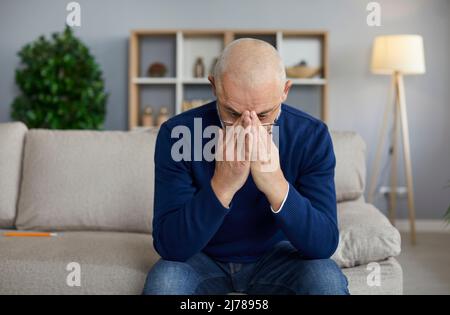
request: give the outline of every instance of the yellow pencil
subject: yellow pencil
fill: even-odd
[[[43,232],[18,232],[13,231],[9,232],[5,232],[4,231],[3,236],[10,237],[50,237],[57,236],[57,233]]]

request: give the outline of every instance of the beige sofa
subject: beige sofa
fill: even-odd
[[[140,294],[148,271],[159,257],[152,247],[151,226],[153,207],[153,156],[157,130],[127,132],[123,131],[55,131],[40,129],[28,130],[23,123],[0,123],[0,232],[16,230],[56,231],[58,236],[38,238],[0,237],[0,294]],[[332,258],[341,266],[349,281],[349,289],[352,294],[402,294],[402,269],[394,257],[400,253],[400,234],[378,210],[364,201],[365,165],[366,146],[360,136],[352,132],[332,132],[337,163],[335,176],[340,232],[340,244]]]

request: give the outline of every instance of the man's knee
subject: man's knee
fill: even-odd
[[[198,284],[198,276],[197,274],[190,265],[184,262],[171,261],[160,259],[151,269],[148,273],[143,292],[144,295],[162,295],[193,294]]]
[[[297,287],[299,293],[303,294],[326,295],[342,295],[349,294],[348,289],[348,283],[347,279],[337,264],[332,259],[320,259],[316,260],[311,260],[303,261],[304,267],[298,278]]]

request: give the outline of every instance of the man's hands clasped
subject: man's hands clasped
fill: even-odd
[[[229,207],[232,199],[237,192],[245,183],[250,173],[258,189],[266,196],[274,211],[278,211],[287,192],[288,184],[284,176],[280,167],[280,162],[278,149],[273,141],[270,133],[262,126],[257,114],[253,111],[245,111],[236,122],[232,125],[219,130],[219,140],[216,149],[216,156],[215,173],[211,180],[211,186],[217,197],[224,207]]]

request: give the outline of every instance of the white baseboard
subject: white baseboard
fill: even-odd
[[[446,224],[445,220],[431,220],[419,219],[415,221],[416,225],[416,232],[433,232],[446,233],[450,233],[450,224]],[[396,219],[395,224],[396,228],[401,232],[409,232],[410,228],[409,224],[409,220],[405,219]]]

